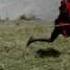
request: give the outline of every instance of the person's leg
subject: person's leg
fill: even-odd
[[[38,41],[43,42],[48,42],[49,43],[54,41],[58,36],[60,34],[57,28],[55,28],[52,33],[50,38],[49,39],[43,38],[32,38],[31,36],[27,44],[28,47],[31,43]]]
[[[55,40],[58,36],[60,33],[60,32],[57,27],[53,30],[53,31],[50,38],[49,38],[47,42],[51,42],[55,41]]]

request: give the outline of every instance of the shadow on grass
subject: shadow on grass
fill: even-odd
[[[4,70],[5,69],[1,66],[0,65],[0,70]]]
[[[60,56],[61,54],[61,52],[57,50],[52,48],[47,48],[49,49],[40,49],[36,52],[36,56],[43,58],[46,57],[54,57],[55,58]]]

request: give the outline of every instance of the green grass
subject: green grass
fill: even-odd
[[[70,52],[70,38],[63,38],[63,36],[59,36],[56,41],[50,44],[46,43],[43,42],[43,43],[38,42],[34,43],[33,42],[30,46],[32,47],[28,48],[26,46],[27,42],[30,36],[33,35],[35,37],[46,37],[48,38],[52,31],[53,27],[51,28],[52,27],[48,27],[46,23],[40,24],[39,22],[38,24],[35,22],[23,22],[25,23],[18,25],[20,26],[13,24],[8,24],[10,25],[2,24],[4,25],[0,24],[0,69],[2,66],[4,70],[70,70],[70,55],[67,53]],[[64,55],[63,53],[59,56],[61,57],[56,58],[50,57],[41,58],[39,57],[35,57],[35,54],[37,50],[42,49],[46,49],[50,47],[54,48],[62,52],[64,52]]]

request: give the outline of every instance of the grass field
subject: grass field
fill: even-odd
[[[28,40],[31,35],[33,35],[35,37],[44,37],[48,38],[50,35],[54,27],[48,27],[50,23],[46,24],[46,22],[38,23],[40,22],[20,22],[23,23],[19,25],[13,24],[0,24],[0,70],[70,70],[70,53],[69,55],[70,51],[70,38],[66,38],[66,40],[63,36],[59,36],[56,41],[50,44],[48,43],[36,42],[31,44],[30,47],[27,48],[26,45]],[[50,47],[51,49],[51,47],[56,49],[62,52],[62,54],[57,58],[51,57],[47,57],[43,58],[37,57],[35,55],[36,51],[40,49],[46,49]]]

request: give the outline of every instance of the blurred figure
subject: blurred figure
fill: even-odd
[[[57,19],[55,19],[54,23],[55,21],[55,27],[52,33],[50,38],[49,39],[41,38],[36,38],[30,37],[29,42],[28,40],[27,46],[28,46],[32,43],[38,41],[47,42],[51,43],[52,42],[57,38],[59,34],[61,34],[65,37],[69,37],[70,35],[70,0],[62,0],[61,3],[60,7],[59,8],[59,17],[58,15]]]

